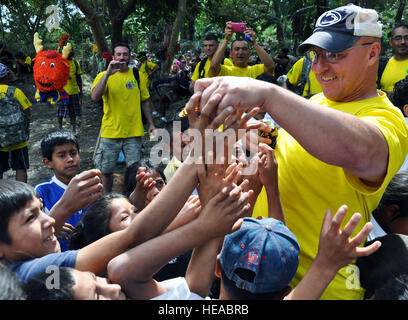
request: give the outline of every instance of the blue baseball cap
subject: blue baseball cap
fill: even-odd
[[[237,288],[243,289],[253,293],[271,293],[280,291],[286,288],[296,272],[299,262],[299,245],[295,236],[281,221],[271,218],[265,218],[260,220],[252,218],[245,218],[240,229],[226,236],[220,256],[220,265],[225,274],[230,280],[234,281]],[[254,272],[254,278],[250,280],[243,279],[236,273],[237,269],[245,269]]]
[[[4,64],[0,63],[0,78],[1,78],[5,77],[8,73],[9,72],[7,67]]]
[[[378,20],[378,15],[375,10],[362,8],[353,4],[349,4],[326,12],[319,17],[317,21],[312,35],[300,45],[298,49],[300,53],[305,53],[312,46],[316,46],[328,51],[338,53],[350,48],[361,36],[370,36],[380,38],[382,37],[382,25]]]

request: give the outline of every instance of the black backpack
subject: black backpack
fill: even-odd
[[[142,95],[140,85],[139,70],[136,68],[132,68],[133,74],[137,82],[140,93],[140,107],[142,103]],[[143,110],[141,113],[142,117],[142,122],[144,126],[147,122],[147,120],[145,116]]]
[[[28,140],[29,135],[28,130],[28,119],[20,104],[18,100],[14,97],[15,87],[9,86],[7,90],[6,96],[0,99],[0,147],[10,147],[15,144],[23,142]]]
[[[387,64],[388,64],[389,58],[387,57],[381,57],[379,60],[379,66],[377,74],[377,88],[380,89],[381,87],[381,79]]]
[[[308,59],[306,57],[303,59],[303,63],[301,77],[301,81],[296,88],[296,92],[301,96],[303,96],[303,92],[305,88],[306,84],[308,84],[308,88],[306,91],[306,98],[308,98],[311,96],[310,92],[311,88],[310,87],[310,83],[309,74],[312,66],[312,62]]]
[[[204,78],[205,76],[205,70],[204,68],[207,61],[208,57],[205,57],[204,59],[199,62],[199,79]],[[221,64],[224,64],[226,58],[224,58]]]

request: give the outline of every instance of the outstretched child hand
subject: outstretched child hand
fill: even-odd
[[[64,240],[68,240],[70,237],[70,236],[75,229],[75,227],[68,223],[65,223],[61,229],[61,231],[57,234],[56,235],[58,239]]]
[[[286,224],[284,214],[281,202],[278,184],[278,165],[274,154],[274,150],[269,146],[265,144],[261,143],[259,146],[261,152],[258,155],[259,159],[259,178],[265,188],[267,194],[268,204],[268,217],[277,219]]]
[[[361,230],[355,237],[351,238],[351,235],[355,229],[361,218],[361,214],[355,212],[341,232],[340,227],[348,209],[347,205],[342,205],[333,218],[330,210],[327,210],[323,222],[320,235],[319,246],[318,252],[315,261],[323,268],[327,270],[332,270],[336,272],[341,268],[348,265],[355,259],[362,256],[367,256],[375,252],[381,245],[381,241],[376,241],[367,247],[360,248],[359,245],[363,243],[373,228],[372,222],[367,222]]]
[[[191,195],[183,207],[180,211],[177,216],[177,218],[181,218],[185,217],[191,220],[197,218],[201,211],[201,205],[199,197],[195,195]]]
[[[202,163],[197,165],[197,172],[199,183],[197,187],[200,199],[202,206],[205,206],[216,194],[220,192],[222,188],[232,183],[237,183],[241,175],[239,170],[242,168],[242,164],[234,163],[230,165],[225,169],[225,163],[217,164],[206,164]],[[215,161],[217,159],[211,159],[211,162]]]
[[[90,169],[82,172],[71,179],[62,197],[56,203],[48,214],[55,219],[55,224],[54,226],[55,234],[58,234],[63,228],[65,221],[74,213],[81,210],[101,197],[101,191],[103,187],[100,178],[101,172],[97,169]]]
[[[144,209],[147,195],[148,191],[154,187],[156,183],[151,176],[149,172],[146,172],[146,167],[140,167],[137,172],[136,177],[136,186],[133,192],[129,195],[129,200],[136,208],[140,210]]]
[[[361,218],[360,213],[355,213],[350,219],[341,232],[340,227],[348,209],[346,205],[342,205],[332,219],[332,213],[328,209],[323,220],[320,236],[318,252],[309,269],[304,277],[290,294],[285,297],[285,299],[298,300],[312,300],[319,299],[329,284],[341,268],[348,265],[355,259],[362,256],[367,256],[375,252],[381,245],[380,241],[376,241],[369,246],[364,248],[358,247],[367,237],[373,227],[371,222],[366,223],[361,230],[355,237],[351,238],[352,234]]]
[[[211,234],[211,237],[221,237],[231,232],[232,232],[233,227],[237,220],[247,215],[250,209],[249,198],[253,191],[251,189],[247,192],[242,191],[247,187],[248,180],[244,180],[238,187],[234,184],[230,184],[222,188],[221,192],[215,195],[203,208],[199,218],[206,226],[205,230]]]
[[[69,207],[69,210],[74,213],[84,208],[101,197],[101,191],[103,187],[100,178],[101,171],[97,169],[92,169],[90,170],[84,171],[72,178],[65,191],[60,201],[66,202]]]
[[[275,157],[274,150],[268,145],[260,142],[259,146],[260,152],[258,156],[260,160],[259,165],[259,176],[260,180],[265,187],[271,189],[273,188],[278,189],[278,165]]]

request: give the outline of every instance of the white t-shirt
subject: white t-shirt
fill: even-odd
[[[179,277],[171,279],[160,282],[161,285],[165,287],[168,291],[161,295],[153,298],[150,300],[205,300],[204,298],[190,291],[187,283],[184,277]]]
[[[376,238],[381,237],[387,235],[387,234],[381,227],[372,215],[371,216],[371,222],[373,225],[374,226],[367,238],[367,241],[370,241]]]

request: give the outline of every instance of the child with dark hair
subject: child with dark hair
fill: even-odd
[[[112,193],[104,196],[93,204],[89,206],[88,210],[83,214],[81,220],[69,237],[69,250],[75,250],[80,249],[111,233],[127,228],[137,212],[136,208],[130,204],[127,198],[123,195],[115,193]]]
[[[113,193],[104,196],[96,202],[92,204],[89,208],[83,215],[81,220],[70,236],[69,245],[69,250],[78,250],[88,245],[113,232],[119,231],[128,228],[131,222],[136,216],[139,211],[124,195]],[[172,260],[153,276],[158,281],[162,281],[167,279],[185,275],[186,270],[191,256],[191,249]],[[180,224],[185,223],[185,217],[180,223],[180,217],[183,217],[183,210],[188,211],[184,206],[177,218],[164,232],[168,232],[175,228]],[[193,219],[198,215],[191,208],[189,221]]]
[[[58,130],[47,133],[43,138],[41,142],[41,149],[43,157],[43,162],[45,166],[53,171],[54,176],[47,180],[35,186],[35,189],[42,199],[45,213],[48,213],[54,205],[63,195],[70,181],[78,172],[80,168],[79,143],[73,132],[62,130]],[[62,251],[68,250],[68,242],[67,237],[80,220],[82,215],[87,210],[87,206],[68,218],[61,232],[58,236]]]
[[[395,83],[394,89],[391,93],[389,97],[390,101],[397,107],[400,109],[405,118],[406,123],[408,124],[408,76],[403,79]],[[407,156],[404,162],[399,171],[408,170],[408,156]]]
[[[143,159],[134,163],[126,169],[124,177],[124,184],[123,193],[138,210],[141,210],[148,205],[163,188],[167,182],[162,170],[158,167],[153,165],[149,159]]]
[[[146,159],[133,164],[126,169],[125,176],[124,194],[129,197],[129,201],[140,211],[144,208],[161,192],[166,185],[166,178],[160,168],[153,165],[150,160]],[[191,256],[192,250],[188,250],[173,259],[153,276],[157,281],[161,281],[180,276],[184,276]],[[201,211],[200,199],[196,196],[190,196],[186,203],[177,216],[177,218],[168,228],[165,232],[169,231],[188,221],[195,219]]]
[[[365,299],[378,299],[380,291],[384,294],[388,291],[388,296],[392,290],[396,294],[398,283],[399,282],[394,279],[399,276],[401,280],[405,279],[405,288],[407,288],[408,283],[407,281],[408,271],[407,267],[408,263],[408,236],[400,234],[389,234],[382,237],[379,237],[366,243],[365,246],[369,246],[375,241],[380,241],[382,244],[378,250],[369,256],[358,258],[356,264],[359,269],[361,286],[366,290],[365,295]],[[382,289],[383,287],[388,287],[382,291]]]
[[[170,224],[181,210],[196,184],[197,172],[193,165],[185,165],[179,171],[165,190],[158,195],[154,201],[135,217],[127,228],[109,234],[79,250],[69,250],[62,253],[54,233],[59,233],[67,217],[99,198],[102,187],[99,177],[101,171],[97,170],[86,171],[72,178],[62,198],[58,201],[47,215],[42,211],[42,205],[33,188],[28,185],[11,181],[0,181],[0,257],[17,276],[21,281],[25,281],[37,274],[44,271],[50,266],[64,266],[73,268],[83,271],[89,271],[98,275],[105,274],[107,265],[110,260],[121,253],[162,233]]]
[[[384,236],[391,233],[396,233],[408,235],[408,171],[400,171],[392,178],[383,195],[377,208],[373,210],[371,218],[374,227],[367,240],[372,240],[376,238]]]
[[[373,297],[374,300],[408,300],[408,274],[400,274],[396,276],[393,276],[381,287],[375,290]]]

